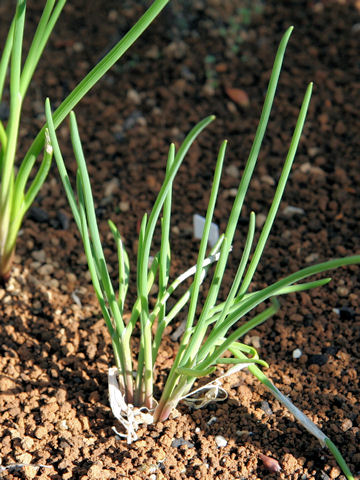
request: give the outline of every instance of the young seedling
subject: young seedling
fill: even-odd
[[[150,215],[144,215],[140,229],[137,262],[137,297],[134,301],[129,320],[125,322],[124,309],[129,280],[129,260],[119,232],[113,222],[108,222],[117,247],[119,266],[119,285],[116,293],[108,272],[99,234],[91,188],[74,113],[70,114],[71,139],[78,167],[76,179],[76,194],[72,188],[57,140],[49,100],[46,101],[46,115],[49,133],[60,175],[78,228],[81,235],[93,284],[113,345],[116,368],[109,371],[110,402],[114,413],[126,430],[125,436],[129,443],[137,438],[136,431],[139,424],[166,420],[181,400],[192,401],[197,406],[202,406],[218,396],[219,385],[213,382],[202,388],[192,391],[195,381],[214,372],[218,365],[232,365],[230,373],[247,367],[296,418],[304,427],[330,449],[349,480],[353,477],[342,456],[327,436],[272,384],[260,367],[267,367],[266,362],[260,359],[255,348],[241,343],[241,338],[273,315],[279,308],[278,296],[326,285],[331,279],[307,280],[311,276],[342,266],[360,263],[360,255],[332,260],[302,269],[259,290],[248,291],[259,263],[280,203],[300,139],[312,91],[312,83],[307,88],[290,145],[268,214],[256,245],[254,245],[255,213],[251,212],[244,250],[230,290],[224,300],[218,297],[238,221],[266,129],[280,73],[286,46],[293,27],[287,30],[281,41],[274,64],[259,124],[230,215],[225,232],[207,255],[207,247],[227,143],[223,142],[220,147],[196,265],[171,282],[169,276],[171,259],[169,239],[173,180],[191,144],[215,117],[207,117],[192,129],[176,153],[173,143],[169,149],[165,178]],[[165,329],[188,303],[186,326],[178,351],[159,400],[153,397],[153,374],[157,356]],[[205,300],[198,316],[200,287],[211,264],[215,266]],[[160,216],[161,240],[160,250],[149,263],[154,231]],[[169,308],[168,300],[180,284],[192,277],[192,282],[186,292]],[[140,329],[140,342],[137,357],[137,368],[134,375],[132,336],[136,324]],[[159,284],[155,306],[150,308],[149,293],[155,281]],[[252,314],[254,308],[266,301],[266,307],[260,314]]]
[[[2,101],[8,70],[9,70],[9,86],[10,100],[9,117],[5,126],[0,119],[0,281],[5,282],[9,277],[15,251],[17,237],[25,214],[30,207],[44,182],[48,173],[52,159],[52,150],[45,132],[45,127],[41,129],[23,159],[17,171],[15,167],[23,102],[35,70],[51,33],[67,0],[47,0],[25,60],[22,64],[24,26],[25,28],[26,0],[17,0],[16,11],[7,36],[0,60],[0,102]],[[54,114],[54,124],[56,129],[69,113],[84,96],[129,48],[162,10],[169,0],[155,0],[146,12],[132,28],[86,76],[60,105]],[[43,157],[36,174],[27,187],[30,175],[42,150],[44,150]]]

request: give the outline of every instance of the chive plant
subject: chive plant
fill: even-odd
[[[165,421],[181,399],[190,399],[195,380],[214,372],[218,365],[232,365],[231,371],[246,367],[291,412],[304,427],[330,449],[349,480],[353,477],[342,456],[330,439],[286,397],[270,381],[261,368],[267,366],[254,348],[240,342],[243,336],[276,313],[279,307],[278,296],[298,292],[326,285],[331,278],[309,279],[315,275],[343,266],[360,263],[360,255],[332,260],[302,269],[257,291],[249,288],[263,252],[283,194],[303,128],[312,90],[312,83],[306,90],[290,145],[266,220],[255,245],[255,213],[251,212],[244,250],[231,287],[225,299],[220,298],[219,293],[238,221],[266,129],[280,73],[285,50],[292,30],[291,26],[282,38],[275,60],[259,124],[230,215],[225,232],[211,251],[207,253],[208,238],[218,192],[227,143],[223,142],[220,147],[196,265],[171,282],[169,276],[171,259],[169,239],[173,180],[189,148],[201,131],[213,121],[215,117],[207,117],[193,128],[177,151],[173,144],[169,147],[165,178],[150,215],[143,216],[140,228],[137,261],[137,296],[127,322],[124,316],[125,302],[129,280],[129,260],[118,229],[110,220],[109,225],[117,248],[119,268],[117,292],[112,283],[107,268],[97,224],[90,182],[74,113],[70,113],[70,133],[77,165],[76,188],[72,188],[56,136],[49,98],[45,106],[49,135],[60,174],[76,224],[81,235],[95,292],[112,340],[118,380],[118,417],[127,430],[126,436],[129,442],[137,438],[134,408],[149,410],[152,421]],[[160,399],[156,401],[153,395],[153,374],[157,356],[165,329],[187,305],[185,330],[176,356],[168,376]],[[198,315],[200,287],[212,263],[214,272],[205,299]],[[192,282],[186,291],[170,308],[167,301],[181,283],[190,278]],[[160,249],[149,264],[153,236],[159,221],[161,231]],[[134,374],[132,335],[137,324],[140,328],[140,341]],[[205,404],[212,385],[196,390],[195,403]],[[149,293],[155,281],[159,285],[155,306],[150,308]],[[261,313],[253,314],[254,309],[264,302],[265,306]]]
[[[2,101],[9,69],[9,115],[6,125],[0,119],[0,276],[0,280],[6,281],[9,276],[15,251],[17,237],[25,214],[33,202],[47,176],[52,160],[52,151],[45,133],[45,128],[41,129],[23,159],[19,167],[15,168],[23,102],[37,65],[51,33],[67,0],[47,0],[24,62],[22,61],[26,6],[26,0],[17,0],[16,10],[0,58],[0,102]],[[84,78],[60,105],[54,114],[54,124],[56,129],[68,114],[83,97],[130,47],[170,0],[155,0],[146,12],[130,30]],[[30,178],[37,160],[43,149],[43,157],[34,175]]]

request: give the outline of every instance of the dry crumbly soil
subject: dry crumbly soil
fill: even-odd
[[[359,75],[360,18],[358,1],[310,1],[174,0],[156,22],[76,109],[94,191],[98,218],[111,271],[116,276],[116,254],[106,223],[109,217],[118,225],[135,266],[137,224],[145,211],[149,211],[162,182],[169,141],[178,144],[195,123],[213,112],[217,117],[191,149],[175,182],[172,233],[173,277],[194,264],[198,242],[192,238],[192,214],[205,212],[217,150],[223,138],[230,140],[215,220],[223,231],[256,128],[276,48],[287,26],[296,26],[289,43],[269,128],[241,219],[225,281],[228,286],[239,261],[249,213],[254,210],[260,223],[267,212],[307,83],[314,81],[314,92],[304,133],[274,228],[254,282],[259,288],[292,271],[319,261],[360,252]],[[84,254],[54,167],[21,230],[13,274],[6,288],[0,290],[0,457],[3,467],[19,463],[51,466],[2,470],[3,478],[74,479],[273,479],[310,480],[345,479],[333,458],[245,371],[227,378],[225,385],[229,399],[194,411],[180,404],[177,417],[139,431],[140,439],[130,446],[113,434],[112,425],[120,428],[112,416],[107,397],[107,370],[113,363],[110,341],[89,280]],[[247,341],[258,347],[259,355],[268,361],[270,379],[336,443],[355,475],[360,473],[360,409],[359,405],[360,327],[360,268],[350,266],[331,273],[332,281],[327,287],[281,299],[281,311],[247,337]],[[144,10],[144,2],[69,0],[41,61],[25,104],[19,151],[23,153],[44,121],[43,104],[47,95],[56,107],[88,70],[122,36]],[[157,397],[178,345],[169,338],[177,323],[170,327],[159,358],[155,388]],[[15,2],[3,0],[0,5],[0,41],[4,39]],[[26,43],[38,20],[43,0],[29,1]],[[76,172],[69,144],[67,124],[58,129],[69,172]],[[276,458],[282,467],[281,473],[270,473],[259,458],[260,453]],[[219,448],[214,441],[217,434],[225,437],[227,445]],[[4,98],[0,113],[6,119],[8,97]],[[293,359],[293,350],[301,349],[301,358]]]

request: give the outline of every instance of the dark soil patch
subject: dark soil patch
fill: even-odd
[[[138,220],[150,209],[162,182],[169,141],[179,142],[194,124],[212,112],[218,117],[193,146],[175,182],[172,242],[175,276],[194,263],[199,242],[191,238],[192,214],[205,212],[218,148],[223,138],[229,138],[227,161],[215,219],[223,232],[236,188],[255,132],[277,45],[288,25],[296,26],[289,44],[269,129],[243,214],[244,224],[251,210],[265,214],[284,159],[306,85],[313,80],[315,86],[307,123],[280,211],[255,281],[261,286],[311,263],[360,252],[359,87],[359,2],[341,1],[292,1],[245,2],[240,0],[174,1],[131,50],[76,109],[94,189],[99,220],[110,265],[116,275],[116,254],[105,222],[109,217],[119,226],[129,253],[134,254]],[[110,341],[91,287],[84,254],[54,167],[19,236],[15,269],[6,290],[0,290],[0,457],[3,466],[19,463],[46,464],[52,469],[28,467],[2,473],[6,478],[97,479],[268,479],[277,477],[297,480],[344,478],[332,457],[246,372],[230,377],[225,385],[230,398],[195,412],[181,405],[178,417],[140,431],[140,440],[130,446],[116,438],[111,428],[115,424],[107,400],[107,369],[113,362]],[[336,443],[354,473],[360,472],[359,349],[360,313],[359,309],[360,279],[358,266],[335,271],[329,286],[282,299],[281,312],[251,334],[250,342],[260,341],[259,355],[270,363],[269,377]],[[143,10],[142,2],[108,0],[102,3],[73,0],[67,5],[42,60],[26,103],[21,135],[22,152],[44,120],[43,103],[48,95],[55,107],[87,71],[135,21]],[[0,7],[0,39],[4,38],[15,2],[2,0]],[[158,378],[167,372],[176,346],[169,338],[162,352]],[[259,459],[259,452],[278,459],[282,467],[281,474],[270,474]],[[59,129],[67,164],[74,173],[75,165],[68,143],[68,129],[66,124]],[[245,90],[249,105],[240,106],[229,98],[229,87]],[[35,26],[43,1],[29,1],[29,31]],[[240,249],[235,246],[226,280],[230,282],[239,261]],[[284,215],[287,205],[303,209],[304,214]],[[240,246],[246,233],[240,221],[237,241]],[[214,436],[221,435],[229,442],[219,449]],[[187,443],[174,448],[172,440],[181,438]],[[303,352],[298,360],[291,355],[296,348]]]

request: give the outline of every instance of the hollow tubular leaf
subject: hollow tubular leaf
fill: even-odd
[[[302,132],[306,117],[308,108],[310,102],[313,84],[310,83],[307,89],[299,114],[289,150],[287,155],[270,209],[262,230],[254,253],[243,283],[240,289],[239,294],[240,296],[246,292],[254,274],[264,249],[279,207],[282,197],[295,156]]]
[[[225,239],[222,246],[220,258],[217,264],[211,284],[198,323],[197,328],[189,343],[189,345],[184,354],[181,363],[182,366],[187,366],[187,361],[194,361],[194,356],[199,349],[202,341],[206,333],[206,321],[208,317],[210,309],[215,305],[228,257],[230,248],[248,187],[254,170],[264,135],[266,130],[275,94],[283,60],[287,44],[292,31],[294,27],[290,27],[286,32],[281,41],[277,52],[266,95],[263,108],[253,144],[250,152],[229,219],[225,234]]]

